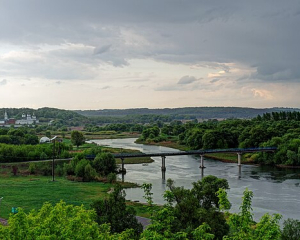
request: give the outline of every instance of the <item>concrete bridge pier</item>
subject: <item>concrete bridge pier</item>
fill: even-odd
[[[240,180],[242,176],[241,169],[241,165],[239,165],[238,168],[238,179]]]
[[[204,175],[204,168],[201,168],[201,179],[203,179]]]
[[[126,173],[126,170],[124,166],[124,162],[125,158],[121,158],[121,163],[122,161],[121,166],[121,171],[122,175]]]
[[[165,161],[166,157],[164,156],[162,156],[162,164],[161,171],[164,172],[166,171]]]
[[[241,166],[241,154],[243,154],[239,152],[237,153],[238,157],[238,166]]]
[[[204,163],[204,156],[202,153],[200,156],[200,167],[198,167],[204,169],[205,168]]]

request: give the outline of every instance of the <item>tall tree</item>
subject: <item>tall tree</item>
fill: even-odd
[[[111,227],[111,233],[119,233],[128,229],[133,229],[135,233],[136,237],[139,236],[143,229],[142,225],[138,222],[135,216],[136,214],[135,210],[131,207],[127,207],[125,201],[125,196],[126,196],[125,192],[120,185],[116,185],[113,191],[110,195],[108,199],[102,199],[92,202],[91,206],[95,211],[97,215],[96,220],[100,225],[105,223],[109,223]]]
[[[85,140],[82,132],[76,131],[72,131],[71,136],[71,140],[73,144],[77,146],[77,148],[85,142]]]

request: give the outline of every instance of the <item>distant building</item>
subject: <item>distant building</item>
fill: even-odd
[[[43,137],[40,139],[40,143],[50,143],[50,139],[47,137]]]
[[[33,113],[32,117],[30,114],[25,115],[27,114],[23,113],[22,115],[22,119],[18,120],[16,120],[16,124],[19,125],[17,124],[24,125],[33,125],[37,123],[39,123],[39,121]]]
[[[23,113],[22,115],[22,119],[19,119],[17,120],[13,118],[9,118],[7,112],[5,111],[4,115],[4,119],[0,119],[0,126],[10,127],[12,125],[16,126],[14,127],[19,127],[25,125],[34,125],[38,123],[39,123],[39,121],[34,114],[32,115]]]

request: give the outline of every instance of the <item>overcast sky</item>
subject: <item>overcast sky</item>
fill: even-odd
[[[300,107],[300,0],[294,0],[172,0],[44,0],[0,0],[0,107],[52,107],[68,109],[153,108],[204,106],[233,106],[262,108],[267,107]]]

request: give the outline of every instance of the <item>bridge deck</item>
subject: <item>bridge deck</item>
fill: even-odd
[[[116,158],[128,158],[149,157],[169,156],[190,155],[202,155],[210,153],[239,153],[260,152],[273,152],[277,150],[277,148],[275,147],[267,147],[263,148],[248,148],[244,149],[240,148],[228,149],[217,149],[199,150],[187,151],[171,152],[155,153],[151,153],[145,154],[147,153],[132,154],[128,153],[114,154],[112,155]],[[85,157],[89,159],[93,159],[96,157],[93,155],[89,155]]]

